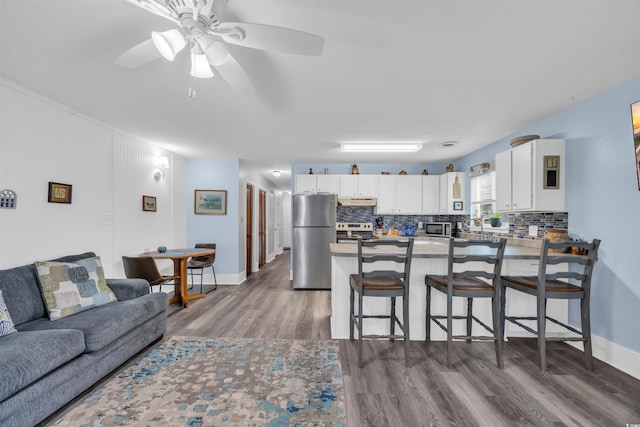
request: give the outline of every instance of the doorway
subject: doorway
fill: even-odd
[[[252,233],[253,227],[253,196],[254,188],[252,184],[247,184],[246,191],[246,277],[250,276],[252,272],[252,247],[253,237]]]

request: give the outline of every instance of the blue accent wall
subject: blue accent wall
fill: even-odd
[[[239,160],[235,158],[228,158],[224,159],[189,159],[187,166],[187,245],[192,247],[197,243],[217,243],[217,250],[215,267],[217,273],[226,274],[237,274],[240,270],[238,257],[240,237],[239,232],[240,219],[239,206]],[[227,215],[208,215],[194,214],[194,193],[195,189],[210,190],[227,190]]]
[[[566,208],[569,215],[568,228],[571,235],[589,240],[597,238],[602,241],[592,283],[591,322],[593,334],[640,353],[640,249],[640,196],[636,172],[630,104],[640,100],[640,76],[496,142],[485,148],[455,161],[454,164],[466,170],[472,165],[492,160],[496,153],[510,149],[510,139],[520,135],[536,134],[544,138],[564,138],[566,142]],[[580,311],[576,303],[570,306],[570,322],[579,325]]]

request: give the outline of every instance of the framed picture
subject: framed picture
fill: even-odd
[[[72,198],[72,185],[52,182],[49,182],[48,195],[48,202],[53,203],[58,203],[71,204]]]
[[[152,196],[147,196],[143,195],[142,198],[142,207],[143,211],[156,212],[157,208],[157,206],[156,197]]]
[[[226,215],[227,191],[225,190],[195,190],[194,199],[194,214],[215,214]]]
[[[463,210],[463,202],[461,201],[454,201],[453,204],[453,210]]]
[[[632,123],[633,127],[634,147],[634,161],[636,169],[638,182],[638,188],[640,191],[640,101],[631,104]]]

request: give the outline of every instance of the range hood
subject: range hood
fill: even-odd
[[[338,197],[338,206],[377,206],[377,198],[373,197]]]

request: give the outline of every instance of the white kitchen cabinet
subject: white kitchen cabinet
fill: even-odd
[[[447,214],[462,215],[468,212],[468,207],[464,205],[466,186],[466,174],[462,172],[449,172],[439,176],[440,193],[439,198],[439,210],[440,214]]]
[[[377,197],[378,191],[378,175],[339,175],[339,195],[342,197]]]
[[[358,179],[358,196],[363,197],[377,197],[378,193],[379,181],[380,175],[357,175]]]
[[[295,176],[295,194],[313,193],[317,193],[317,184],[316,175],[302,174]]]
[[[429,175],[425,176],[422,176],[422,213],[427,214],[438,214],[440,205],[440,177],[437,175]]]
[[[316,188],[318,193],[324,193],[339,194],[339,175],[316,175]]]
[[[396,183],[395,176],[389,175],[382,175],[379,179],[377,213],[380,214],[394,214],[396,206]]]
[[[510,150],[496,155],[496,203],[498,211],[564,211],[565,179],[564,169],[565,161],[565,141],[561,139],[538,139],[518,146]]]
[[[383,214],[410,215],[422,213],[422,175],[381,175],[379,179],[378,199],[377,214]]]

